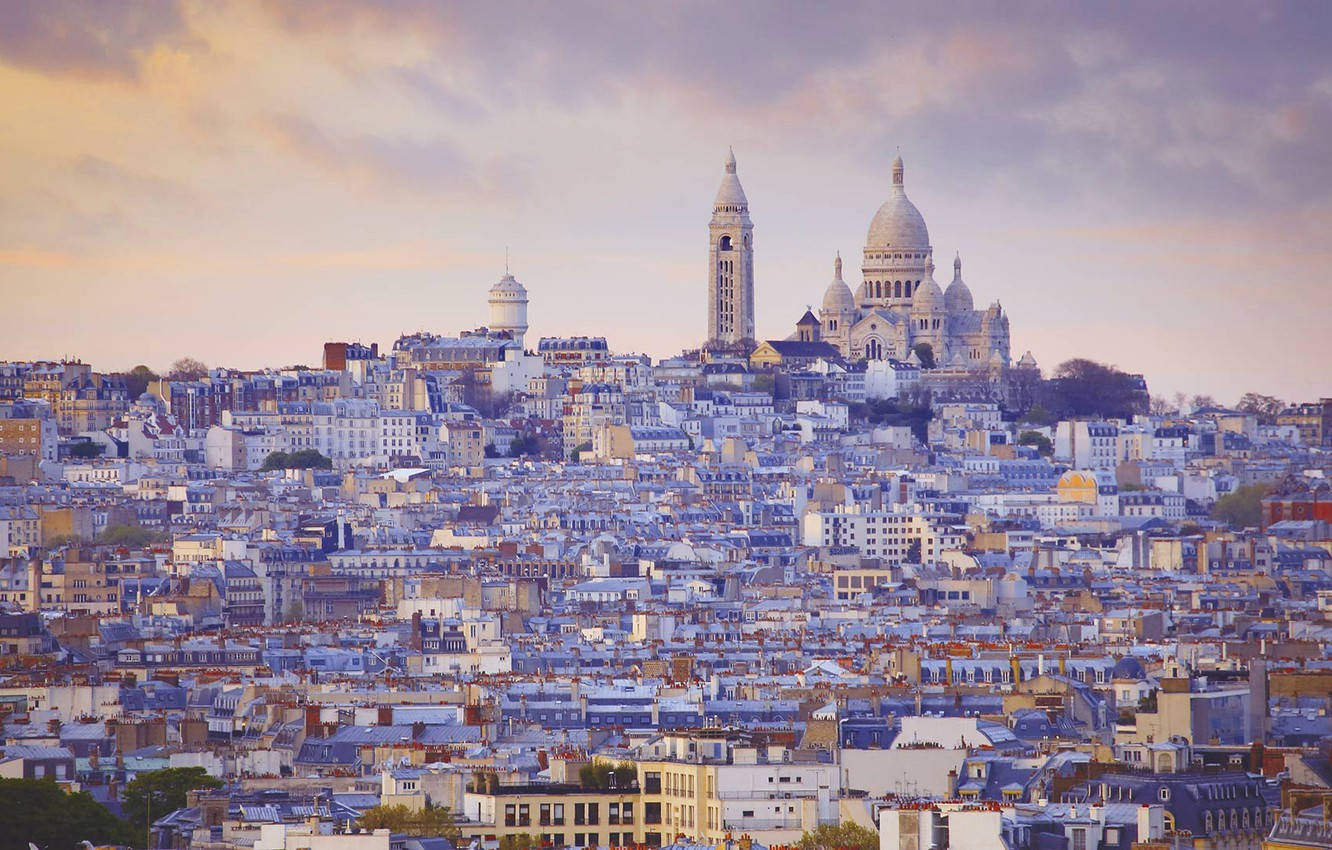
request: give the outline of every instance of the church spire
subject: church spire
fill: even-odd
[[[892,181],[895,188],[904,188],[904,164],[899,152],[892,164]]]
[[[843,265],[840,255],[840,251],[838,251],[836,255],[835,264],[835,280],[841,280],[843,272],[842,273]]]
[[[961,270],[962,266],[960,258],[960,253],[955,253],[954,266],[954,279],[958,281],[961,277]]]

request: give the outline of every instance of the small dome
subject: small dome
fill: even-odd
[[[837,314],[855,311],[855,300],[849,285],[842,279],[842,261],[839,254],[835,261],[835,272],[834,277],[825,291],[822,304],[822,308],[825,314]]]
[[[961,275],[961,264],[960,257],[955,257],[954,266],[954,278],[945,292],[945,306],[950,314],[959,314],[972,312],[974,308],[973,299],[969,289],[964,282]]]
[[[724,164],[725,171],[714,202],[714,208],[729,207],[747,211],[748,202],[737,175],[737,165],[733,151],[729,151]]]
[[[898,249],[925,250],[929,248],[929,234],[923,217],[915,206],[907,197],[904,190],[904,169],[899,156],[893,163],[893,187],[891,197],[881,205],[871,222],[867,237],[867,248],[881,249],[885,248]]]
[[[520,283],[508,272],[495,284],[491,287],[489,291],[491,295],[526,296],[527,292],[524,286]]]
[[[942,309],[944,297],[943,292],[933,278],[933,261],[926,259],[926,277],[913,292],[911,308],[913,312],[928,312]]]

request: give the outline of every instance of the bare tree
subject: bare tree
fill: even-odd
[[[207,375],[208,371],[207,365],[195,358],[185,357],[175,361],[168,372],[167,377],[171,380],[196,380]]]

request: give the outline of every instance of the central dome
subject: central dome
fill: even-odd
[[[893,188],[891,197],[879,208],[870,225],[867,238],[867,248],[902,250],[927,250],[930,244],[928,230],[922,215],[913,203],[907,198],[904,188],[904,166],[899,156],[893,163]]]

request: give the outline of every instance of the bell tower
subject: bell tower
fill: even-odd
[[[709,232],[708,334],[704,349],[738,353],[747,357],[754,344],[753,229],[746,196],[738,179],[736,162],[733,152],[728,152],[722,181],[715,199]]]

